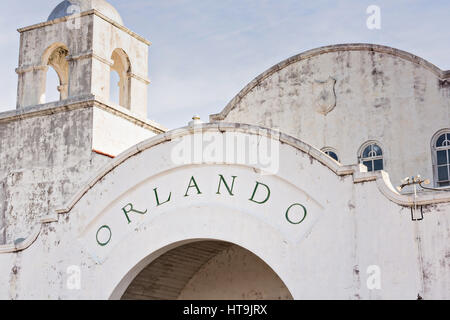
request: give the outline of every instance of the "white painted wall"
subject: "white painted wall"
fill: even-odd
[[[358,151],[363,144],[370,140],[377,140],[384,151],[384,167],[391,177],[393,185],[399,185],[402,178],[419,174],[433,181],[432,161],[430,144],[433,136],[439,130],[450,127],[450,97],[449,72],[445,72],[418,57],[402,51],[387,47],[365,44],[350,44],[324,47],[306,52],[281,62],[255,79],[234,98],[220,114],[211,116],[212,120],[218,121],[247,123],[274,128],[300,139],[319,149],[331,147],[337,150],[340,161],[344,164],[358,163]],[[335,85],[323,85],[325,94],[321,99],[320,83],[331,78],[336,80]],[[332,107],[329,113],[322,113],[323,105]]]
[[[149,130],[148,128],[137,125],[103,109],[97,108],[93,108],[93,126],[92,149],[112,156],[116,156],[136,144],[156,135],[154,131]]]
[[[162,131],[155,123],[137,117],[121,107],[110,107],[88,97],[80,101],[70,100],[64,102],[35,106],[18,111],[0,113],[0,244],[11,243],[15,240],[28,237],[34,224],[47,215],[53,214],[54,210],[70,199],[91,176],[112,158],[104,155],[116,156],[130,147]]]
[[[273,175],[262,175],[254,166],[229,162],[208,163],[188,161],[182,164],[172,161],[173,153],[182,138],[193,138],[191,127],[150,139],[122,154],[109,165],[61,211],[57,220],[42,225],[40,235],[26,241],[22,251],[8,254],[12,247],[0,247],[0,268],[6,271],[0,275],[0,298],[48,298],[119,298],[136,275],[146,266],[168,250],[196,239],[209,239],[230,242],[247,249],[259,257],[279,276],[295,299],[415,299],[419,293],[424,298],[449,299],[448,246],[450,242],[448,214],[450,210],[448,194],[440,193],[419,196],[418,203],[424,205],[425,215],[423,221],[411,222],[409,206],[413,204],[411,197],[399,195],[387,184],[384,175],[359,172],[358,167],[341,167],[317,150],[291,137],[281,135],[279,143],[280,169]],[[235,124],[219,125],[203,125],[205,142],[215,138],[212,146],[219,146],[218,140],[225,135],[234,139],[265,135],[259,128]],[[286,221],[285,210],[294,200],[305,205],[309,212],[303,224],[293,225]],[[256,180],[271,187],[271,198],[264,205],[249,201]],[[73,264],[81,266],[82,290],[68,290],[66,269]],[[226,177],[237,176],[234,196],[224,193],[218,195],[216,178],[220,172]],[[377,265],[381,271],[381,288],[373,291],[367,287],[367,267]],[[108,225],[112,231],[111,241],[105,246],[98,246],[95,235],[102,225]],[[137,210],[148,210],[146,214],[131,213],[129,224],[121,208],[132,202]],[[172,191],[171,202],[157,206],[153,191],[156,187],[165,200]],[[191,176],[196,178],[202,194],[190,188],[189,197],[184,197]],[[212,150],[205,143],[201,150]]]

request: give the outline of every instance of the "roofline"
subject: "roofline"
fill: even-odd
[[[36,29],[66,21],[80,17],[91,15],[95,15],[110,23],[121,30],[133,37],[149,46],[152,45],[150,41],[132,31],[126,27],[106,16],[97,10],[93,8],[92,10],[86,11],[81,13],[63,17],[48,21],[17,29],[18,33],[22,33]]]
[[[23,242],[11,244],[0,245],[0,254],[4,254],[17,252],[25,250],[33,244],[39,236],[44,224],[59,222],[59,215],[64,214],[68,214],[79,201],[100,181],[117,167],[136,155],[146,150],[159,145],[187,135],[193,134],[199,130],[209,131],[230,132],[240,132],[246,134],[256,134],[279,139],[280,143],[286,144],[307,154],[313,159],[318,161],[339,176],[347,176],[352,175],[354,183],[375,182],[380,192],[389,200],[403,207],[410,207],[450,202],[450,192],[441,192],[435,191],[418,195],[416,199],[413,195],[407,195],[399,194],[393,187],[390,181],[388,173],[384,171],[371,172],[367,172],[367,167],[361,164],[351,165],[342,165],[316,148],[293,137],[268,128],[247,124],[218,122],[220,123],[208,123],[176,129],[163,134],[158,135],[140,143],[130,148],[106,164],[95,176],[91,178],[87,184],[81,189],[61,208],[51,215],[43,217],[33,226],[29,235]]]
[[[99,97],[91,94],[72,97],[63,100],[16,109],[3,112],[0,112],[0,124],[17,121],[25,119],[43,116],[85,108],[99,108],[133,123],[138,126],[151,131],[156,134],[160,134],[168,131],[168,129],[162,125],[158,123],[118,105],[115,105],[103,100]]]
[[[387,46],[374,44],[356,43],[352,43],[348,44],[340,44],[325,46],[306,51],[284,60],[263,72],[242,89],[226,106],[220,113],[210,115],[210,121],[219,121],[224,120],[229,113],[251,90],[257,86],[264,80],[270,76],[294,63],[314,57],[326,53],[344,51],[369,51],[388,54],[402,58],[406,60],[424,67],[433,73],[438,77],[442,79],[450,79],[450,70],[443,70],[426,60],[411,53]]]
[[[348,165],[344,165],[336,161],[318,149],[294,137],[266,127],[248,124],[236,123],[217,122],[215,123],[207,123],[175,129],[148,139],[130,148],[122,153],[95,174],[83,188],[69,201],[64,206],[55,212],[59,214],[68,213],[85,194],[114,169],[119,166],[127,160],[146,150],[167,142],[173,141],[192,134],[200,132],[236,132],[264,136],[272,139],[276,139],[282,144],[288,145],[307,154],[315,160],[319,162],[333,172],[338,176],[345,176],[352,175],[354,183],[358,183],[372,181],[376,181],[381,192],[390,200],[402,206],[425,205],[444,202],[450,202],[450,192],[445,192],[438,191],[420,195],[415,200],[413,196],[404,195],[397,192],[392,185],[388,173],[384,171],[368,172],[367,167],[361,164]]]

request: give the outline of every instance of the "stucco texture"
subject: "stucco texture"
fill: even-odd
[[[419,174],[433,181],[432,153],[430,144],[435,133],[444,128],[450,128],[450,73],[441,70],[420,58],[399,50],[383,46],[360,44],[350,44],[324,47],[306,52],[281,62],[258,77],[239,93],[220,114],[210,116],[213,121],[237,122],[255,124],[277,129],[300,139],[318,148],[331,147],[337,151],[341,163],[346,164],[358,163],[360,147],[367,141],[375,141],[383,148],[384,168],[389,173],[394,185],[399,185],[402,178]]]

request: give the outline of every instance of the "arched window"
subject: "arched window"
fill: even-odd
[[[321,150],[323,152],[335,160],[339,162],[339,159],[337,151],[335,149],[328,147],[326,147]]]
[[[435,183],[437,187],[445,187],[450,186],[450,130],[444,130],[437,133],[433,139],[433,161],[434,169]]]
[[[382,170],[384,169],[382,148],[378,144],[374,142],[371,142],[364,144],[359,155],[360,163],[364,164],[368,169],[369,172]]]
[[[69,65],[67,59],[69,52],[68,48],[65,45],[57,43],[47,49],[43,56],[43,65],[49,67],[47,73],[45,86],[40,99],[40,103],[44,103],[57,100],[68,99]]]
[[[113,51],[111,58],[114,64],[111,67],[111,75],[110,94],[110,98],[111,102],[118,102],[119,105],[128,109],[130,109],[131,104],[130,101],[130,92],[131,80],[130,82],[131,65],[130,61],[126,53],[121,49],[117,49]],[[118,76],[118,82],[114,74],[116,71]],[[118,94],[118,101],[114,99]]]

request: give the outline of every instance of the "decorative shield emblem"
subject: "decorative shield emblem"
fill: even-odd
[[[326,115],[334,109],[336,105],[336,99],[335,88],[336,80],[330,76],[327,80],[323,81],[315,80],[312,86],[313,90],[314,102],[316,111],[324,115]]]

